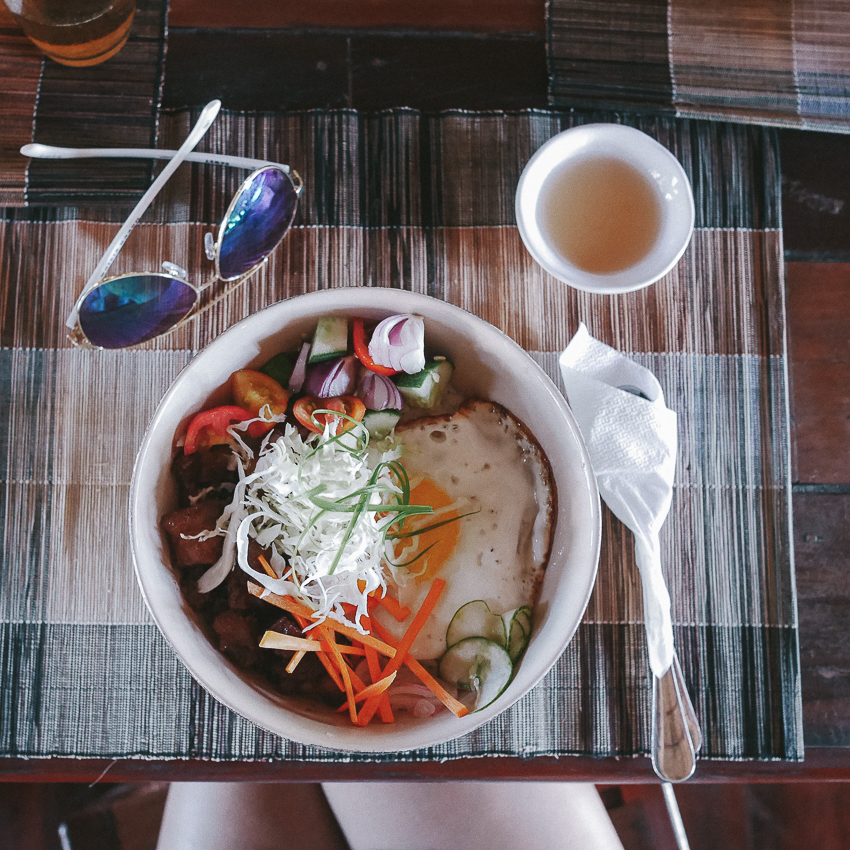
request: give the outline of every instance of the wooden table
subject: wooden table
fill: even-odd
[[[166,107],[221,98],[226,106],[265,109],[348,106],[365,109],[404,105],[425,109],[547,107],[543,0],[375,0],[278,3],[268,0],[245,7],[209,0],[171,0]],[[792,395],[794,518],[806,759],[802,764],[770,762],[700,762],[693,782],[850,779],[850,639],[846,625],[850,604],[847,577],[850,572],[850,140],[850,136],[781,131]],[[559,759],[465,759],[447,763],[379,765],[243,764],[91,760],[0,760],[0,779],[67,781],[225,780],[240,779],[292,780],[372,778],[515,778],[592,780],[597,783],[646,782],[654,778],[648,759],[566,757]]]

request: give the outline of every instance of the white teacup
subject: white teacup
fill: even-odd
[[[636,128],[615,124],[593,124],[573,127],[551,138],[532,156],[521,176],[516,195],[516,217],[521,238],[534,259],[550,274],[577,289],[604,294],[629,292],[652,284],[675,267],[688,245],[693,231],[695,211],[691,185],[680,163],[667,148]]]

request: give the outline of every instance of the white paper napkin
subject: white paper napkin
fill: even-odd
[[[612,348],[592,338],[582,322],[577,332],[561,355],[559,362],[569,402],[587,446],[602,498],[614,514],[634,533],[637,563],[641,575],[650,666],[654,675],[660,678],[672,665],[674,650],[669,595],[661,569],[659,532],[670,508],[677,450],[677,415],[666,407],[661,386],[653,374]]]

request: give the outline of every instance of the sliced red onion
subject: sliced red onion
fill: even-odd
[[[433,716],[436,712],[442,708],[442,705],[436,702],[429,700],[420,699],[413,708],[413,716],[417,718],[424,718]]]
[[[425,699],[439,700],[428,687],[423,684],[415,683],[409,683],[411,684],[391,685],[387,692],[392,697],[403,695],[410,696],[414,696]]]
[[[323,362],[307,367],[307,375],[302,388],[307,394],[320,398],[331,398],[352,393],[356,382],[357,370],[359,363],[354,354],[345,357]]]
[[[390,696],[390,705],[393,709],[400,710],[405,710],[411,713],[414,717],[421,718],[433,716],[443,705],[434,701],[416,696],[400,695],[400,696]]]
[[[379,365],[413,374],[422,370],[425,365],[424,340],[424,321],[421,316],[411,315],[396,315],[383,320],[376,327],[369,344],[369,356]]]
[[[310,342],[304,342],[299,353],[298,357],[289,381],[288,388],[293,392],[300,392],[306,377],[306,366],[310,348]]]
[[[436,713],[442,706],[433,693],[423,685],[409,685],[399,687],[391,686],[387,691],[391,708],[409,711],[416,717],[428,717]]]
[[[403,397],[395,384],[390,378],[378,374],[366,368],[361,368],[355,393],[364,403],[369,410],[381,410],[390,409],[401,410],[403,406]]]

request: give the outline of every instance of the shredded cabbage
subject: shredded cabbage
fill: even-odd
[[[398,459],[402,451],[395,445],[384,451],[366,447],[349,431],[337,438],[329,426],[323,435],[310,435],[305,441],[294,426],[286,424],[282,438],[261,448],[253,473],[246,474],[241,463],[233,500],[218,523],[217,533],[225,535],[223,558],[199,581],[199,590],[211,589],[226,578],[235,560],[241,569],[271,592],[295,597],[317,611],[317,623],[329,616],[364,631],[359,619],[368,613],[368,595],[377,589],[386,590],[385,566],[394,553],[385,533],[397,516],[377,509],[393,501],[402,492],[386,464]],[[249,537],[271,552],[270,564],[278,579],[253,569],[248,562]],[[354,606],[357,614],[350,619],[342,607],[346,603]]]

